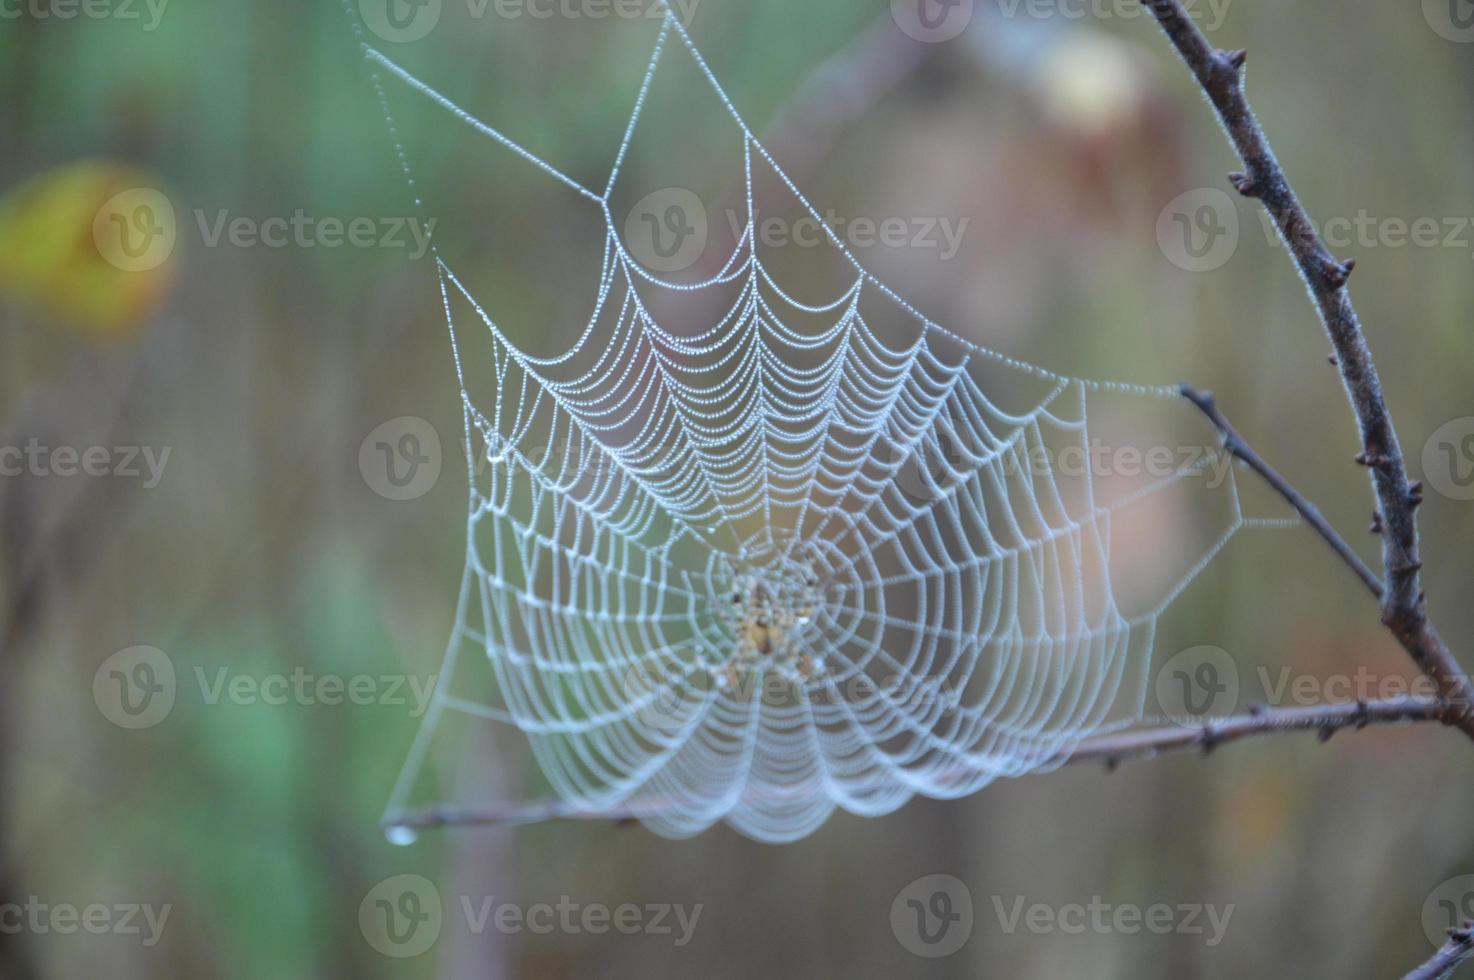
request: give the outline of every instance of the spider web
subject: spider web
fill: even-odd
[[[358,36],[407,178],[415,185],[385,89],[397,85],[499,144],[597,208],[604,230],[596,303],[578,341],[560,355],[540,358],[514,344],[440,249],[432,246],[464,412],[470,497],[466,559],[455,622],[434,698],[388,804],[387,827],[405,817],[437,726],[451,713],[511,724],[525,734],[552,790],[575,811],[633,810],[656,833],[689,837],[721,819],[758,840],[790,841],[812,832],[838,807],[863,816],[889,813],[913,796],[962,797],[997,779],[1053,768],[1081,739],[1144,721],[1157,618],[1241,527],[1262,523],[1245,518],[1230,469],[1222,528],[1145,609],[1123,612],[1111,535],[1119,514],[1204,471],[1203,461],[1103,501],[1091,472],[1062,473],[1061,447],[1087,447],[1094,398],[1177,399],[1176,390],[1070,378],[972,344],[942,328],[864,269],[746,125],[681,23],[668,9],[604,189],[592,190],[477,118]],[[676,49],[691,60],[731,121],[745,184],[746,223],[716,275],[691,283],[662,278],[631,256],[610,206],[655,78]],[[844,258],[853,276],[836,298],[808,304],[781,287],[757,243],[754,170],[774,174]],[[721,296],[720,312],[695,325],[656,314],[657,301],[694,293]],[[489,665],[493,683],[474,700],[451,693],[460,663],[474,656]],[[1001,374],[1036,388],[1026,408],[1006,407],[988,391]],[[872,323],[876,306],[899,312],[911,335],[895,340]]]

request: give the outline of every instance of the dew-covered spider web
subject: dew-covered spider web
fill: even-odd
[[[799,296],[757,240],[753,189],[759,173],[817,222],[823,218],[750,129],[677,18],[667,12],[603,187],[589,187],[474,115],[359,35],[410,185],[416,183],[387,93],[402,95],[422,113],[443,113],[586,202],[604,230],[596,300],[578,339],[562,353],[543,357],[513,342],[463,266],[432,250],[464,408],[470,498],[466,562],[441,682],[388,805],[390,827],[410,812],[435,731],[453,714],[504,723],[525,733],[546,782],[570,809],[626,810],[663,835],[690,836],[720,820],[761,841],[791,841],[812,832],[838,807],[859,815],[887,814],[914,796],[962,797],[995,780],[1057,767],[1081,739],[1155,720],[1148,689],[1159,617],[1239,529],[1258,523],[1244,516],[1231,470],[1212,454],[1178,458],[1170,472],[1125,482],[1064,461],[1088,458],[1099,416],[1127,430],[1142,411],[1197,423],[1172,389],[1069,378],[995,352],[947,331],[865,269],[837,234],[826,234],[849,274],[827,297]],[[745,223],[712,274],[689,282],[663,277],[630,253],[614,204],[631,148],[640,142],[651,90],[673,59],[683,59],[725,116]],[[1185,484],[1211,490],[1218,503],[1210,533],[1182,532],[1192,515],[1167,500]],[[467,696],[451,680],[472,659],[487,667],[485,688]],[[1153,553],[1170,550],[1187,556],[1164,578]]]

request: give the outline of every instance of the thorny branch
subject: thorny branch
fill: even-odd
[[[1444,722],[1457,727],[1474,739],[1474,704],[1469,679],[1429,621],[1421,588],[1416,511],[1422,500],[1421,485],[1409,477],[1371,352],[1346,286],[1355,262],[1336,260],[1320,239],[1282,170],[1245,96],[1243,74],[1247,52],[1215,50],[1176,0],[1143,0],[1203,89],[1247,170],[1229,175],[1239,193],[1260,199],[1291,253],[1334,349],[1331,360],[1338,368],[1360,429],[1362,448],[1355,461],[1369,470],[1378,505],[1372,528],[1382,539],[1384,578],[1379,580],[1316,510],[1246,444],[1210,399],[1185,386],[1181,393],[1201,409],[1222,433],[1227,450],[1251,467],[1284,496],[1364,582],[1381,603],[1382,621],[1439,689]],[[1442,980],[1474,954],[1474,923],[1451,931],[1448,942],[1403,980]]]
[[[1101,761],[1111,768],[1128,759],[1151,758],[1166,752],[1199,749],[1207,753],[1223,745],[1254,737],[1300,731],[1317,732],[1323,742],[1341,730],[1443,720],[1445,706],[1435,699],[1411,697],[1285,708],[1255,707],[1246,714],[1088,739],[1056,757],[1059,765]],[[553,797],[524,803],[491,805],[471,808],[432,807],[386,821],[386,829],[400,827],[416,830],[458,825],[521,825],[553,820],[624,822],[659,812],[667,803],[657,798],[636,799],[613,809],[583,809]]]
[[[1311,295],[1335,353],[1334,358],[1359,425],[1362,449],[1355,460],[1369,470],[1376,496],[1385,575],[1374,590],[1381,604],[1382,621],[1423,671],[1435,681],[1448,708],[1444,720],[1474,738],[1474,687],[1427,617],[1420,581],[1416,510],[1422,499],[1421,486],[1409,477],[1372,356],[1346,286],[1355,262],[1337,260],[1326,248],[1282,170],[1245,96],[1243,74],[1247,52],[1218,50],[1211,45],[1178,0],[1143,0],[1207,95],[1246,170],[1229,176],[1239,193],[1259,199],[1274,222]]]

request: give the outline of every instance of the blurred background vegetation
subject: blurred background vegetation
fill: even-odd
[[[0,936],[0,963],[10,976],[837,976],[1184,977],[1397,975],[1426,956],[1424,901],[1441,882],[1474,869],[1474,756],[1456,736],[1432,728],[1262,741],[1215,755],[1029,777],[957,802],[916,801],[883,820],[838,816],[801,844],[762,847],[721,828],[675,843],[633,827],[567,825],[432,833],[405,849],[388,845],[376,822],[418,724],[411,704],[208,703],[196,677],[293,675],[431,678],[438,671],[465,546],[459,400],[430,264],[393,247],[263,247],[208,241],[216,217],[382,217],[414,214],[345,12],[335,1],[265,0],[61,17],[47,4],[5,7],[0,49],[0,443],[170,449],[161,479],[24,474],[0,479],[4,683],[0,685],[0,902],[171,904],[162,939],[47,932]],[[1304,292],[1246,201],[1236,254],[1210,273],[1184,272],[1157,246],[1158,215],[1178,194],[1224,183],[1234,159],[1186,74],[1134,4],[1045,7],[979,0],[968,30],[944,44],[875,43],[877,29],[899,35],[883,0],[699,0],[690,28],[739,107],[815,198],[858,214],[947,215],[971,221],[961,253],[877,255],[881,276],[963,337],[1077,376],[1210,386],[1247,437],[1350,533],[1370,518],[1352,421]],[[1358,0],[1275,6],[1232,0],[1213,41],[1250,50],[1250,94],[1299,192],[1316,217],[1474,217],[1474,47],[1443,38],[1417,8]],[[654,21],[452,16],[394,53],[571,175],[607,169],[654,34]],[[1326,677],[1367,665],[1379,677],[1409,673],[1358,584],[1307,532],[1241,535],[1162,623],[1159,655],[1206,643],[1231,651],[1252,701],[1256,666]],[[529,346],[565,344],[592,281],[570,244],[576,208],[435,138],[402,112],[412,144],[434,146],[419,172],[448,239]],[[1354,289],[1412,465],[1441,424],[1471,414],[1474,231],[1455,246],[1353,245]],[[459,895],[516,902],[703,903],[694,937],[472,932],[456,921]],[[1212,903],[1236,908],[1224,942],[1207,948],[1201,936],[1005,932],[994,909],[1020,896],[1041,903]],[[1430,610],[1455,649],[1474,664],[1473,504],[1431,493],[1423,511]],[[359,932],[359,903],[374,884],[401,872],[427,876],[446,898],[446,926],[432,951],[410,959],[380,956]],[[944,961],[912,957],[889,929],[892,897],[913,879],[941,871],[968,883],[977,919],[968,945]],[[410,502],[386,499],[359,474],[359,446],[378,424],[401,415],[424,418],[440,433],[446,464],[432,490]],[[178,219],[173,253],[151,269],[121,272],[97,252],[94,218],[112,195],[142,186],[164,194]],[[93,696],[93,677],[115,652],[143,644],[166,652],[179,687],[168,718],[135,731],[111,723]],[[461,764],[475,784],[523,797],[538,785],[520,744],[471,731]],[[844,123],[817,152],[805,146],[822,128],[791,111],[801,96]],[[669,152],[694,171],[737,154],[694,140]],[[854,70],[856,51],[880,51],[856,77],[814,78],[822,64]]]

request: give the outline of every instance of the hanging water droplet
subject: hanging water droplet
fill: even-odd
[[[414,844],[418,839],[418,832],[409,826],[396,824],[385,828],[385,835],[389,843],[398,846],[408,846]]]

